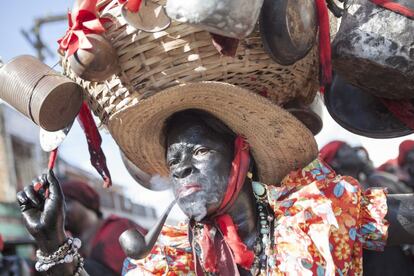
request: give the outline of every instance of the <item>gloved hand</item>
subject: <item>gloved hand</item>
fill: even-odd
[[[17,193],[17,199],[20,206],[26,228],[36,241],[40,250],[47,254],[51,254],[55,251],[64,243],[67,238],[64,229],[65,214],[64,207],[64,196],[59,183],[51,169],[48,174],[44,174],[33,181],[32,185],[25,187],[24,190]]]

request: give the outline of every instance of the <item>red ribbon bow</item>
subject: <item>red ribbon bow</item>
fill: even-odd
[[[67,51],[67,56],[71,56],[73,54],[79,49],[91,49],[92,45],[88,39],[87,39],[86,35],[92,33],[97,34],[104,33],[105,29],[103,26],[104,20],[97,17],[97,10],[96,6],[97,0],[85,0],[80,3],[79,7],[75,7],[73,13],[68,13],[69,28],[63,38],[58,41],[60,50]]]
[[[138,12],[141,4],[142,0],[119,0],[117,1],[121,4],[125,4],[123,3],[127,2],[126,7],[128,10],[135,13]]]

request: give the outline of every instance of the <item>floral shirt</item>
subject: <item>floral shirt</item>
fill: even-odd
[[[286,176],[279,187],[271,185],[267,186],[267,193],[268,201],[275,214],[274,239],[274,247],[267,259],[268,275],[362,275],[362,248],[377,250],[382,250],[386,242],[388,225],[384,219],[387,211],[385,190],[381,189],[369,189],[363,193],[361,189],[359,183],[351,177],[336,175],[332,169],[321,160],[317,159],[301,170],[295,171]],[[126,259],[124,263],[123,275],[194,275],[194,268],[192,250],[187,237],[188,226],[183,224],[177,227],[165,226],[158,242],[149,256],[141,260]]]

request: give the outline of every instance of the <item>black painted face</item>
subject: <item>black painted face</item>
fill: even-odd
[[[173,190],[175,197],[179,199],[178,204],[184,213],[190,218],[200,221],[207,216],[212,214],[217,211],[223,199],[226,190],[234,152],[232,139],[221,134],[216,133],[202,122],[197,120],[190,120],[184,124],[176,126],[170,130],[167,136],[167,163],[170,169],[170,179],[173,186]]]

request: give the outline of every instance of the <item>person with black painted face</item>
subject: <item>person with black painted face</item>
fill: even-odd
[[[154,123],[163,128],[159,130],[161,145],[152,144],[153,156],[142,147],[139,152],[155,165],[155,156],[164,156],[173,190],[179,205],[190,220],[188,224],[178,228],[164,227],[160,241],[145,259],[136,261],[129,259],[125,264],[124,275],[161,274],[166,273],[234,275],[255,275],[259,273],[314,273],[323,270],[333,274],[337,271],[359,274],[361,270],[361,246],[378,249],[385,243],[386,229],[383,219],[386,214],[390,223],[388,245],[414,241],[414,214],[410,210],[414,201],[412,195],[400,195],[388,197],[388,213],[385,206],[386,197],[380,189],[363,194],[356,181],[351,178],[338,176],[318,159],[307,165],[302,164],[311,156],[315,144],[311,135],[301,124],[284,111],[257,98],[259,109],[268,114],[262,118],[269,124],[267,128],[262,126],[260,121],[248,121],[254,118],[253,112],[240,109],[233,113],[218,109],[213,105],[206,109],[208,97],[203,95],[199,110],[178,111],[173,109],[148,109],[147,120],[162,120]],[[44,249],[57,248],[60,224],[63,218],[63,210],[50,203],[60,201],[59,184],[49,176],[51,195],[46,199],[44,217],[53,212],[57,219],[41,224],[49,237],[53,237],[51,244],[47,242],[44,234],[35,236]],[[213,90],[208,91],[219,98],[236,90],[238,96],[247,95],[247,91],[232,86],[212,84]],[[33,221],[32,209],[22,211],[26,222]],[[205,91],[208,87],[195,84],[184,87],[195,92],[199,88]],[[75,269],[72,263],[61,270],[70,275]],[[39,229],[36,224],[27,223],[29,230]],[[273,177],[277,181],[267,185],[257,181],[270,181]],[[18,200],[22,205],[27,201],[21,193]],[[156,114],[168,111],[170,115],[156,116]],[[403,225],[398,218],[404,217],[407,223]],[[303,169],[293,170],[300,162]],[[174,104],[187,104],[184,99]],[[186,97],[187,101],[193,101],[196,97]],[[33,194],[26,195],[32,201]],[[59,275],[53,269],[51,275]],[[141,238],[138,243],[147,241]],[[375,218],[370,211],[375,211]],[[293,171],[289,174],[286,168]]]

